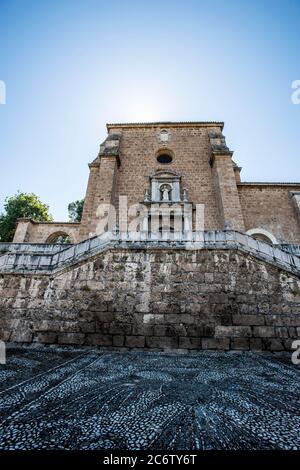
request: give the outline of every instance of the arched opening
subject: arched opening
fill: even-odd
[[[251,229],[246,232],[246,234],[251,236],[251,237],[260,241],[262,241],[269,244],[278,244],[278,243],[275,237],[271,233],[264,229],[258,228],[254,228],[256,229]]]
[[[72,242],[71,238],[67,233],[63,232],[55,232],[49,236],[46,242],[46,243],[51,244],[71,244]]]

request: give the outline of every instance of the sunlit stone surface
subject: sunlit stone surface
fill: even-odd
[[[138,352],[111,352],[87,349],[57,348],[26,349],[20,347],[8,350],[6,366],[0,365],[0,449],[163,449],[167,450],[224,449],[300,449],[300,366],[293,365],[289,354],[282,355],[250,353],[201,352],[191,355]]]

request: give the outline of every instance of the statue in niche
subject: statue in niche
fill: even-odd
[[[167,202],[171,200],[170,198],[171,194],[171,189],[170,185],[166,184],[164,184],[160,186],[161,198],[162,201]]]

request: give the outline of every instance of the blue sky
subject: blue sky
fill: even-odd
[[[67,220],[67,203],[84,196],[88,177],[88,162],[95,158],[100,143],[106,136],[105,122],[169,120],[225,120],[224,134],[238,164],[243,166],[242,179],[246,181],[300,181],[299,168],[300,142],[299,134],[300,106],[291,102],[291,83],[300,78],[300,0],[265,1],[227,0],[220,1],[176,0],[147,1],[120,0],[50,0],[36,1],[0,0],[0,79],[6,82],[6,105],[0,105],[0,210],[5,196],[14,194],[18,190],[37,193],[48,205],[56,220]]]

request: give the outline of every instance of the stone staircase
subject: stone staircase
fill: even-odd
[[[0,273],[20,273],[53,274],[104,251],[110,249],[136,249],[149,250],[153,249],[176,250],[211,250],[216,249],[241,251],[294,274],[300,277],[300,250],[293,245],[270,245],[238,231],[225,230],[227,231],[209,231],[182,233],[176,233],[150,234],[141,232],[127,233],[118,233],[106,232],[100,236],[91,238],[74,245],[25,244],[0,243]]]

